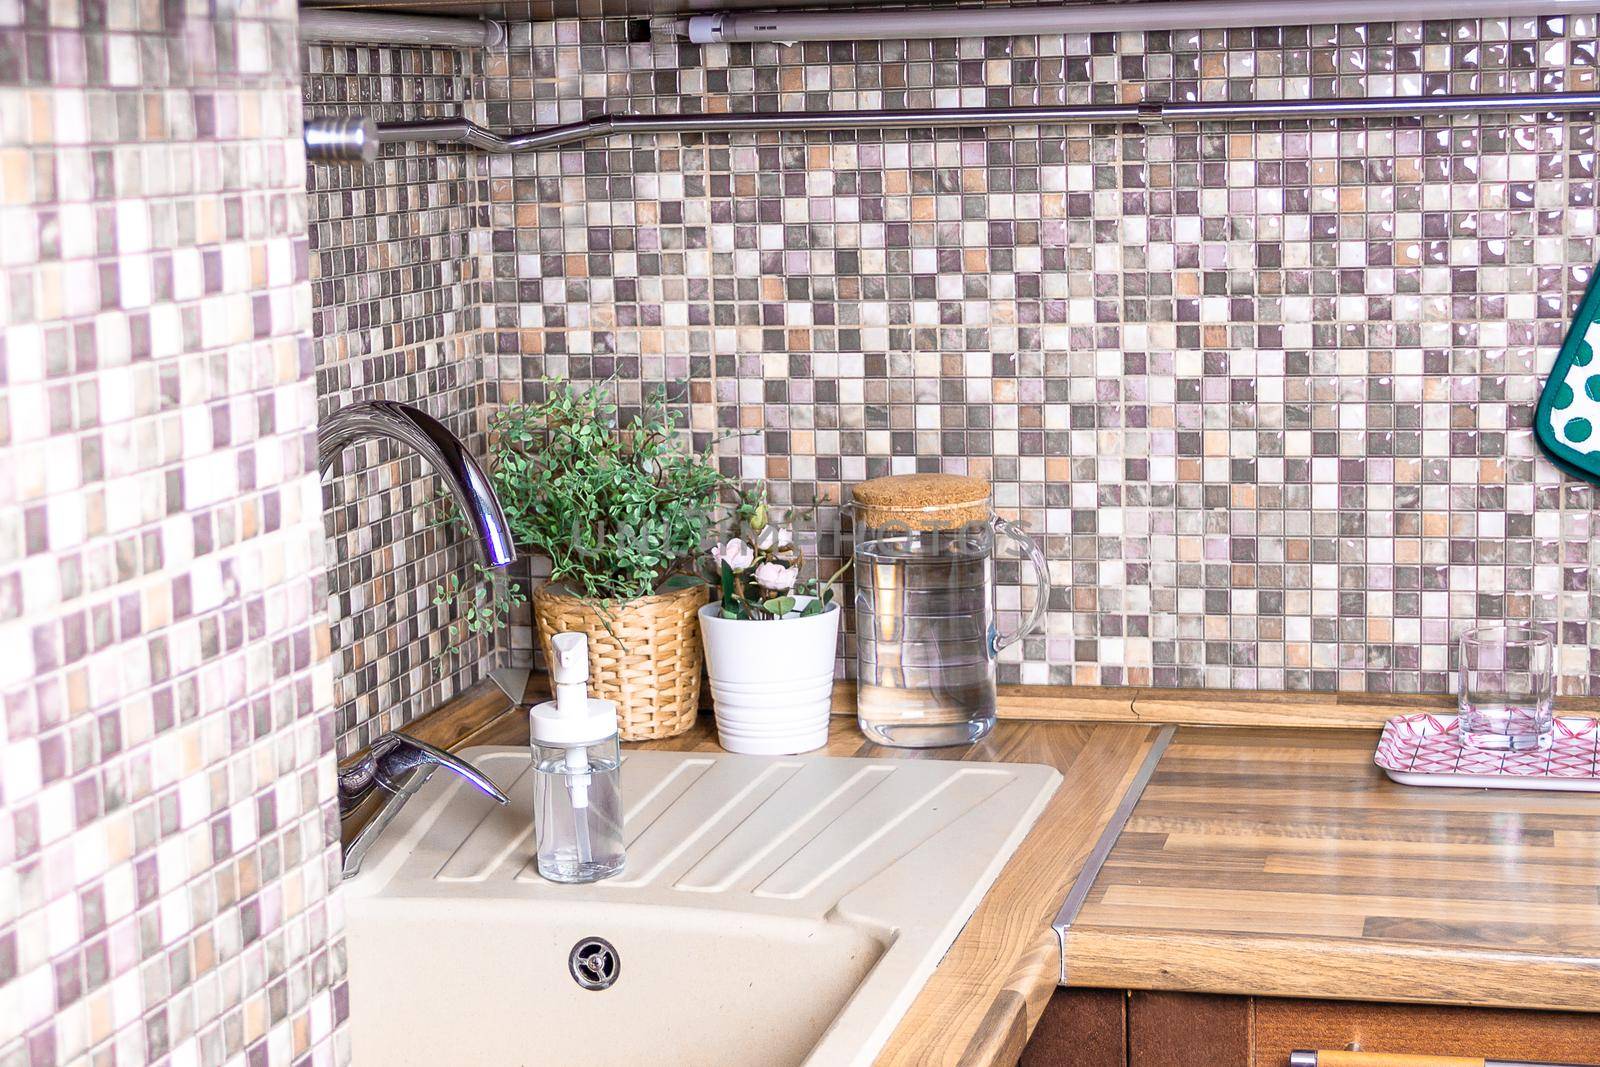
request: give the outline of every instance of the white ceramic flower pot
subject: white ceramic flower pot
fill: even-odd
[[[727,752],[772,755],[801,753],[821,747],[827,742],[837,638],[841,614],[837,602],[816,616],[757,621],[721,619],[719,603],[713,602],[700,609],[699,616],[720,744]]]

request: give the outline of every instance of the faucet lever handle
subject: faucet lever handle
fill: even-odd
[[[443,767],[462,777],[485,795],[504,805],[509,799],[488,777],[467,761],[414,737],[389,731],[374,741],[363,758],[339,774],[339,793],[342,815],[352,812],[375,788],[393,796],[406,797],[420,789],[436,768]]]
[[[339,775],[338,786],[343,844],[343,878],[350,878],[359,872],[366,851],[398,813],[405,801],[423,786],[437,768],[443,767],[464,779],[485,795],[502,805],[508,804],[509,798],[483,773],[466,760],[413,737],[389,731],[378,738],[362,758]],[[381,807],[349,837],[345,817],[354,815],[375,790],[385,795]],[[356,826],[353,818],[348,825]]]
[[[402,734],[391,732],[382,735],[372,747],[378,758],[377,772],[380,786],[399,792],[394,779],[404,772],[419,768],[429,768],[414,779],[416,784],[409,788],[413,792],[430,776],[432,767],[442,767],[460,776],[484,794],[504,806],[510,800],[484,773],[462,758],[419,739]]]

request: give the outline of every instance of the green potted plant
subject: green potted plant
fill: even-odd
[[[618,702],[621,735],[626,741],[669,737],[693,725],[699,701],[702,653],[696,630],[696,610],[707,601],[707,588],[692,573],[694,561],[709,533],[722,495],[729,485],[710,456],[686,449],[662,390],[647,397],[639,413],[623,426],[607,388],[577,389],[565,381],[548,381],[545,400],[500,408],[490,424],[490,475],[520,550],[549,561],[549,580],[532,594],[535,631],[548,661],[553,634],[575,630],[588,635],[593,695]]]

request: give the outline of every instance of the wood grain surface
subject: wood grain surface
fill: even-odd
[[[1004,869],[906,1015],[877,1061],[879,1065],[1013,1064],[1020,1050],[1012,1035],[1031,1032],[1060,979],[1060,943],[1049,924],[1153,740],[1155,731],[1141,727],[1076,724],[1001,723],[986,741],[970,748],[932,750],[942,758],[1044,763],[1056,766],[1065,778],[1031,832]],[[863,746],[862,755],[891,756],[905,751]],[[997,1019],[997,1004],[1008,1014]]]
[[[1600,1003],[1600,796],[1546,792],[1426,789],[1395,786],[1370,762],[1377,735],[1371,731],[1240,730],[1183,727],[1165,754],[1070,932],[1066,943],[1068,982],[1077,985],[1538,1008],[1596,1010]]]
[[[484,682],[473,687],[435,711],[420,717],[403,728],[404,733],[441,748],[452,750],[480,743],[475,738],[484,730],[492,725],[515,718],[525,718],[525,712],[513,715],[516,706],[494,682]],[[534,679],[542,689],[543,677]],[[529,690],[534,690],[534,682],[530,682]],[[525,697],[535,699],[528,692]]]
[[[1391,717],[1425,711],[1453,712],[1456,698],[1440,694],[1405,695],[1361,692],[1321,693],[1277,691],[1235,691],[1117,687],[1009,685],[999,687],[997,713],[1002,719],[1264,727],[1357,728],[1380,726]],[[1600,698],[1564,697],[1557,701],[1558,714],[1600,716]],[[854,715],[855,695],[852,683],[837,682],[833,699],[834,715]]]
[[[1245,1067],[1251,1059],[1253,1016],[1253,998],[1172,993],[1164,991],[1138,991],[1129,995],[1127,1027],[1130,1066],[1139,1067]]]
[[[1286,1067],[1290,1052],[1299,1048],[1339,1052],[1352,1048],[1368,1055],[1450,1056],[1578,1064],[1600,1064],[1600,1016],[1556,1012],[1253,998],[1253,1056],[1247,1062],[1254,1067]]]
[[[1020,1067],[1128,1067],[1127,1024],[1127,993],[1120,990],[1088,989],[1058,987],[1052,996],[1049,1006],[1040,1018],[1019,1061]]]
[[[1356,692],[1323,693],[1076,686],[1009,686],[999,686],[997,713],[1001,719],[1046,722],[1088,722],[1342,729],[1380,727],[1388,718],[1425,711],[1452,712],[1455,698],[1436,694],[1406,695]],[[424,735],[429,730],[444,735],[462,730],[463,717],[471,718],[473,730],[507,710],[508,701],[492,684],[484,682],[437,712],[420,718],[405,730],[437,744],[445,743]],[[1600,698],[1562,697],[1557,703],[1559,714],[1600,716]],[[849,718],[855,714],[855,685],[840,680],[834,687],[833,715]],[[530,677],[527,700],[544,699],[548,692],[544,675]],[[707,690],[700,715],[711,714]]]
[[[1444,1067],[1450,1057],[1467,1058],[1482,1067],[1484,1060],[1600,1065],[1600,1014],[1165,992],[1107,990],[1063,987],[1056,991],[1020,1061],[1022,1067],[1288,1067],[1292,1050],[1320,1050],[1326,1063],[1350,1054],[1366,1057],[1365,1067],[1408,1062],[1394,1057],[1424,1056],[1427,1067]]]

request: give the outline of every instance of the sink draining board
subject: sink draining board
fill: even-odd
[[[797,1031],[751,1052],[750,1063],[869,1064],[1062,780],[1056,769],[1038,765],[825,757],[763,757],[647,751],[626,752],[622,769],[627,867],[619,876],[588,886],[561,886],[540,879],[534,861],[532,760],[524,748],[476,748],[463,753],[509,794],[512,803],[496,807],[448,774],[436,773],[370,851],[362,873],[346,884],[356,1053],[362,1059],[364,1021],[383,1009],[362,999],[365,986],[375,1002],[395,1004],[398,959],[379,965],[381,922],[453,924],[464,913],[485,926],[540,923],[539,915],[578,915],[594,935],[607,937],[608,917],[637,944],[617,943],[624,972],[613,989],[597,994],[580,990],[564,974],[565,964],[525,948],[513,974],[495,974],[493,965],[465,972],[499,988],[524,971],[559,968],[562,980],[539,986],[542,1002],[527,1003],[528,1019],[588,1009],[628,985],[630,956],[648,959],[651,931],[727,930],[730,945],[743,935],[754,959],[718,959],[717,977],[742,966],[784,972],[789,944],[858,940],[872,948],[849,953],[860,973],[818,977],[845,984],[835,1000],[818,1000],[816,1032]],[[712,984],[696,978],[693,941],[671,947],[683,963],[657,972],[709,990],[688,1010],[714,1012]],[[469,924],[450,933],[462,953],[481,952]],[[710,1053],[718,1034],[694,1034],[696,1050],[682,1062]],[[676,1062],[662,1038],[653,1062]],[[603,1046],[586,1054],[586,1063],[608,1064]],[[472,991],[458,988],[454,994],[472,1011]],[[794,981],[809,983],[797,954]]]

